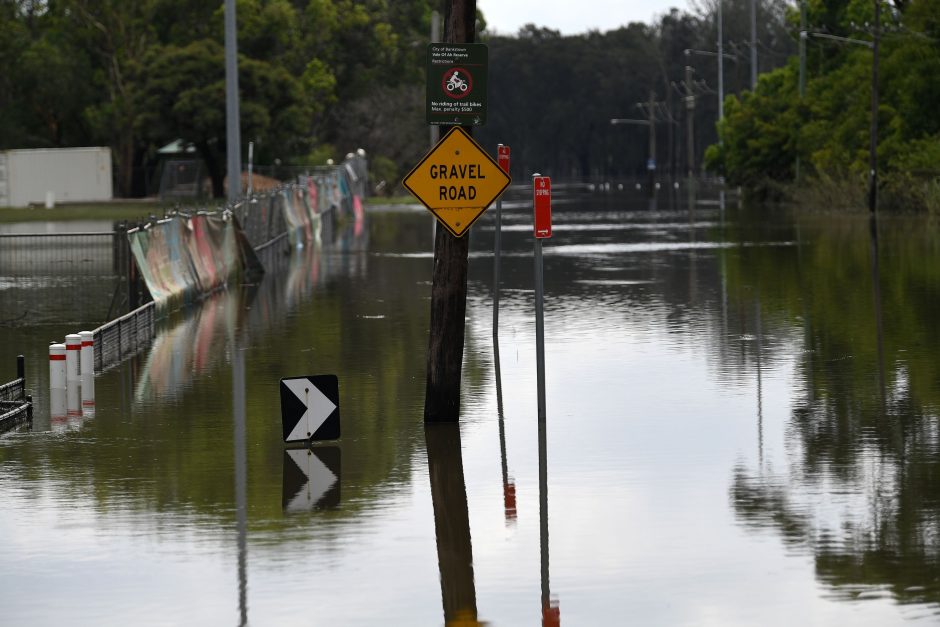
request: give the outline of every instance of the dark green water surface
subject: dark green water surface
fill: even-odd
[[[47,342],[102,322],[60,315],[64,323],[20,321],[0,326],[0,382],[14,378],[16,354],[24,353],[37,412],[34,422],[0,436],[0,623],[14,625],[440,625],[446,624],[695,626],[940,624],[940,242],[937,225],[925,218],[882,218],[875,247],[867,216],[792,216],[699,204],[693,213],[664,195],[655,203],[617,195],[560,196],[554,208],[554,236],[544,244],[547,418],[544,430],[537,423],[531,212],[522,201],[505,207],[499,340],[501,404],[497,397],[492,322],[493,210],[473,226],[460,430],[423,425],[433,223],[426,211],[372,211],[359,234],[351,224],[322,243],[279,260],[258,285],[233,288],[157,325],[157,338],[138,355],[95,377],[95,409],[65,420],[49,416]],[[315,460],[284,453],[277,382],[281,377],[330,373],[339,377],[343,437],[317,449]],[[304,485],[296,460],[333,471]]]

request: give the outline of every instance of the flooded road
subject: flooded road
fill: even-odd
[[[27,354],[27,378],[39,405],[33,425],[0,435],[0,597],[4,624],[397,625],[487,624],[494,625],[891,625],[940,622],[940,330],[940,255],[932,224],[921,218],[884,218],[873,249],[867,217],[775,216],[700,203],[692,213],[664,195],[656,203],[620,195],[584,195],[555,205],[553,237],[544,244],[547,421],[537,425],[532,219],[526,202],[508,203],[504,211],[498,395],[492,329],[493,215],[485,215],[472,229],[461,427],[423,426],[433,220],[426,211],[373,211],[360,234],[348,229],[275,265],[259,284],[228,291],[159,324],[153,345],[95,379],[95,408],[63,421],[49,418],[46,343],[76,329],[75,323],[0,326],[0,382],[13,379],[16,353]],[[284,451],[277,381],[305,374],[338,375],[343,439],[304,451]]]

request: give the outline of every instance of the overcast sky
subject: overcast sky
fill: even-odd
[[[631,22],[650,23],[655,16],[663,14],[673,7],[684,11],[688,9],[688,0],[539,0],[537,9],[532,2],[520,0],[477,0],[477,5],[483,12],[489,30],[508,35],[515,34],[522,25],[530,23],[560,31],[564,34],[582,33],[592,29],[607,31]]]

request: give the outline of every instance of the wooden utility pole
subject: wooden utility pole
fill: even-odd
[[[656,104],[654,91],[650,90],[648,109],[649,140],[647,169],[649,182],[649,191],[650,195],[655,195],[656,167],[656,138],[655,125],[656,119],[655,112]]]
[[[424,419],[428,422],[452,422],[459,420],[460,404],[460,387],[465,329],[469,236],[455,238],[439,222],[436,227],[432,283],[431,306]],[[476,0],[444,0],[444,43],[475,43]],[[445,135],[450,128],[444,128],[441,135]]]
[[[692,69],[690,63],[691,50],[686,50],[685,82],[686,94],[685,98],[686,106],[686,114],[687,166],[688,178],[690,179],[694,176],[695,170],[694,137],[694,119],[695,97],[692,90]]]

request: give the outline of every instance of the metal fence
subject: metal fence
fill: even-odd
[[[20,355],[17,362],[18,378],[10,382],[0,385],[0,431],[5,431],[16,424],[32,417],[32,398],[26,393],[25,369],[24,358]]]
[[[93,331],[95,348],[94,355],[95,370],[99,372],[108,368],[135,354],[148,345],[154,336],[155,320],[155,303],[152,301],[126,314],[99,327]]]
[[[107,303],[107,314],[93,317],[69,316],[75,320],[108,320],[114,312],[131,311],[94,329],[94,367],[99,373],[136,354],[150,343],[155,333],[155,322],[160,313],[145,286],[130,247],[128,233],[145,225],[115,224],[114,231],[105,233],[67,233],[50,235],[47,241],[42,234],[10,235],[10,259],[21,259],[22,273],[42,277],[46,267],[55,277],[74,276],[76,280],[69,284],[79,289],[65,291],[61,298],[74,311],[77,297],[87,297],[89,276],[99,276],[105,280],[102,287],[92,294],[92,300],[101,308]],[[238,235],[268,263],[281,261],[288,248],[308,242],[314,237],[328,236],[334,220],[341,215],[362,217],[362,201],[368,190],[368,166],[364,152],[351,153],[341,165],[307,168],[300,181],[251,195],[221,210],[226,215],[235,215],[241,228]],[[4,253],[0,251],[0,281],[3,281]],[[51,248],[35,256],[36,249]],[[187,213],[173,212],[184,217],[191,217]],[[195,212],[193,215],[217,212]]]
[[[0,233],[0,285],[3,289],[3,297],[0,301],[0,322],[13,322],[27,319],[34,324],[60,321],[66,319],[95,322],[106,319],[110,314],[108,308],[118,287],[121,270],[116,253],[117,239],[115,231],[105,232],[20,233]]]

